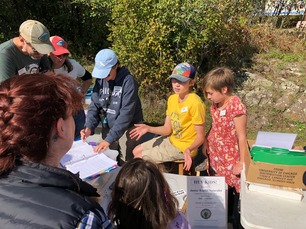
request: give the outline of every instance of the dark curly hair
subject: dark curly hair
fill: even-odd
[[[15,166],[17,159],[26,158],[33,162],[40,162],[45,158],[48,148],[51,130],[55,125],[57,120],[60,118],[66,119],[69,115],[74,115],[78,110],[82,108],[82,95],[77,89],[79,83],[69,77],[64,75],[46,74],[29,74],[12,77],[0,84],[0,174],[8,172]]]
[[[175,218],[178,212],[178,204],[177,200],[173,195],[166,180],[155,163],[140,158],[136,158],[123,165],[116,178],[115,181],[112,194],[112,200],[109,205],[108,213],[110,219],[118,225],[118,229],[128,228],[129,229],[139,229],[143,228],[150,229],[165,229],[170,222]]]

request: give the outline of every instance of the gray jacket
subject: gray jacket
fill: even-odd
[[[104,140],[105,140],[111,144],[115,141],[119,140],[127,129],[135,124],[143,121],[143,116],[141,104],[138,94],[138,88],[139,86],[137,82],[130,73],[127,68],[123,67],[118,69],[116,78],[112,81],[107,81],[103,79],[96,79],[96,80],[87,114],[85,126],[91,129],[92,134],[99,123],[106,116],[109,128],[110,128],[109,132]]]

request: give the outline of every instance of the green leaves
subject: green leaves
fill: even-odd
[[[56,34],[64,37],[68,42],[73,55],[88,57],[88,61],[92,62],[96,53],[103,48],[111,47],[116,51],[122,64],[126,65],[141,84],[142,91],[146,94],[154,90],[163,95],[171,92],[170,83],[167,78],[177,63],[184,62],[190,62],[195,66],[200,77],[208,70],[217,65],[229,65],[234,66],[240,58],[244,58],[249,52],[248,35],[246,27],[248,13],[251,9],[249,0],[163,0],[51,0],[42,1],[39,5],[39,10],[34,7],[35,1],[26,0],[20,1],[3,0],[0,5],[4,8],[0,22],[2,33],[10,39],[13,33],[17,33],[19,24],[26,18],[32,18],[40,20],[46,25],[52,35]],[[27,10],[19,10],[25,6]],[[3,19],[12,20],[9,23]]]
[[[175,65],[181,62],[189,62],[195,65],[200,72],[204,72],[206,68],[216,63],[208,62],[203,63],[204,59],[212,60],[219,64],[218,57],[226,56],[226,53],[231,47],[236,48],[241,41],[241,38],[232,45],[232,38],[237,39],[237,34],[242,32],[242,24],[247,20],[241,20],[247,11],[243,4],[247,5],[248,1],[242,1],[238,2],[234,1],[200,0],[190,0],[186,1],[176,0],[162,0],[158,1],[154,0],[117,0],[113,2],[111,14],[111,19],[108,25],[110,32],[109,40],[120,57],[121,61],[126,64],[141,84],[143,93],[148,93],[153,88],[163,94],[168,93],[171,89],[167,79]]]

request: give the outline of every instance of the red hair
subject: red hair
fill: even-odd
[[[10,171],[14,166],[18,158],[26,158],[31,161],[36,162],[40,162],[45,158],[48,148],[52,128],[54,128],[57,121],[60,118],[66,119],[68,116],[73,115],[82,108],[82,95],[77,89],[79,83],[69,77],[64,75],[44,74],[29,74],[12,77],[0,84],[0,174]]]

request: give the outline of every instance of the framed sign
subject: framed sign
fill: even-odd
[[[191,176],[187,178],[187,197],[188,203],[187,212],[188,220],[190,224],[193,229],[200,228],[227,228],[227,187],[224,177],[210,176],[212,177],[198,176]]]

